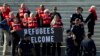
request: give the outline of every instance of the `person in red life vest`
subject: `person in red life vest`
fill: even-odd
[[[21,19],[24,18],[24,14],[27,13],[29,17],[30,11],[29,10],[23,2],[20,6],[19,11],[20,12],[18,12],[16,17]]]
[[[90,13],[86,19],[85,21],[85,25],[87,22],[88,26],[88,33],[92,35],[94,35],[94,29],[95,23],[97,19],[96,7],[94,5],[90,7],[88,11],[90,12]]]
[[[44,9],[44,14],[42,16],[43,23],[43,27],[50,27],[51,20],[51,16],[49,10],[47,8],[45,11]]]
[[[10,12],[9,15],[9,19],[4,19],[3,22],[4,20],[7,21],[3,23],[6,24],[4,28],[9,29],[7,30],[3,29],[2,32],[3,30],[3,36],[5,36],[1,38],[5,38],[4,39],[3,52],[3,56],[5,56],[9,48],[8,47],[9,45],[8,44],[10,43],[11,39],[11,35],[9,31],[10,31],[10,25],[11,19],[15,18],[14,17],[14,13],[12,12]],[[7,28],[7,26],[8,26],[8,27]]]
[[[51,27],[55,28],[59,27],[57,28],[62,27],[63,27],[63,24],[59,16],[57,15],[55,15],[51,23]],[[56,50],[57,48],[58,56],[61,56],[61,46],[60,48],[61,44],[62,43],[58,42],[56,43],[52,43],[52,56],[55,56]],[[56,46],[57,46],[57,47],[56,48]]]
[[[21,21],[22,21],[22,28],[28,28],[28,17],[29,19],[27,12],[26,14],[25,12],[24,17]]]
[[[0,13],[2,20],[4,19],[8,19],[9,15],[9,14],[11,11],[11,9],[9,5],[5,3],[4,3],[2,7],[0,7]]]
[[[43,4],[41,4],[40,7],[36,8],[36,15],[39,28],[40,27],[42,27],[42,23],[43,25],[42,20],[41,18],[44,13],[45,8]]]
[[[37,19],[33,13],[30,13],[30,17],[28,19],[28,28],[34,28],[38,27]]]
[[[63,24],[59,16],[57,15],[55,15],[53,19],[54,20],[52,20],[50,25],[52,26],[50,27],[62,27],[63,25]]]
[[[43,4],[41,4],[39,8],[36,9],[36,11],[39,17],[41,17],[42,13],[43,15],[44,13],[45,8]]]
[[[19,22],[17,18],[14,18],[12,22],[11,23],[11,31],[10,31],[12,35],[13,39],[12,40],[12,56],[13,56],[17,55],[15,54],[16,52],[17,47],[20,40],[20,36],[18,35],[17,31],[19,31],[23,28],[21,28],[21,24]]]
[[[15,15],[13,11],[9,13],[9,16],[7,20],[8,25],[11,26],[11,23],[15,17]]]
[[[37,19],[33,13],[30,13],[30,17],[28,19],[28,28],[37,28],[38,26]],[[40,43],[35,43],[34,46],[35,44],[35,48],[36,56],[40,56]]]
[[[49,11],[50,10],[46,9],[44,11],[44,15],[43,13],[41,20],[42,18],[43,23],[42,27],[50,27],[51,20],[51,16]],[[47,55],[47,56],[51,55],[50,50],[51,52],[51,43],[42,43],[43,47],[42,48],[42,54],[43,56]]]

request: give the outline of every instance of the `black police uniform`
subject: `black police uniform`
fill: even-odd
[[[70,26],[71,28],[73,24],[74,26],[73,20],[74,22],[76,18],[80,19],[82,23],[83,21],[84,23],[83,16],[80,14],[75,13],[71,15],[70,22]]]
[[[76,36],[76,40],[75,40],[77,44],[78,44],[76,48],[77,50],[76,49],[77,55],[80,55],[79,50],[80,50],[80,46],[81,42],[83,39],[85,31],[84,32],[84,27],[81,23],[79,26],[75,25],[73,27],[72,31],[75,35]]]
[[[74,43],[74,41],[71,36],[67,36],[66,40],[67,50],[66,48],[67,53],[67,56],[77,56],[77,53],[75,52],[76,48],[74,47],[76,47]]]
[[[94,14],[92,13],[91,12],[87,18],[86,17],[85,23],[88,23],[88,31],[92,36],[94,34],[94,30],[95,20],[96,20]]]
[[[21,56],[33,56],[32,54],[32,50],[31,52],[32,48],[34,48],[33,43],[32,45],[31,41],[27,40],[28,41],[22,40],[19,42],[18,49],[19,47],[22,51]]]
[[[96,56],[96,48],[95,44],[93,40],[89,38],[86,38],[82,41],[81,46],[81,50],[80,48],[81,52],[81,56]]]

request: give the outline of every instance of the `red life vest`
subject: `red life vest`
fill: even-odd
[[[43,23],[44,25],[48,25],[49,24],[50,26],[51,20],[51,16],[49,15],[44,14],[42,15]]]
[[[22,29],[21,26],[21,25],[22,24],[18,23],[11,22],[11,25],[12,29],[18,31]]]
[[[28,18],[28,28],[33,28],[38,27],[37,19],[36,18],[32,19],[33,18]]]
[[[44,14],[45,7],[44,9],[38,8],[36,10],[40,18],[41,16],[42,18],[42,14]]]
[[[22,22],[23,27],[28,27],[28,18],[24,18],[23,17]]]
[[[25,12],[26,14],[28,10],[25,8],[20,8],[19,11],[19,17],[22,18],[23,18],[24,14]]]
[[[0,11],[1,11],[4,18],[7,19],[8,19],[9,15],[9,14],[11,11],[10,7],[7,7],[5,10],[2,6],[0,9]]]
[[[60,20],[62,19],[58,19],[55,24],[50,27],[62,27],[63,25],[62,21]]]

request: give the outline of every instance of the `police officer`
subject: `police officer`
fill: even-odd
[[[77,44],[78,44],[76,48],[77,50],[76,51],[78,55],[80,54],[79,51],[80,46],[82,39],[83,41],[85,31],[84,30],[84,26],[81,22],[81,20],[77,18],[76,20],[75,18],[75,25],[71,27],[73,28],[71,29],[74,34],[75,34],[76,38],[75,41],[76,39]]]
[[[31,35],[27,34],[23,37],[25,38],[19,42],[18,48],[18,52],[19,56],[35,56],[34,46],[33,45],[30,40],[30,36]]]
[[[80,48],[81,52],[81,56],[96,56],[96,47],[94,42],[91,38],[92,35],[90,34],[88,34],[86,38],[85,37],[81,44],[81,50]]]
[[[76,40],[75,42],[76,37],[75,36],[69,28],[66,32],[67,34],[66,43],[67,47],[66,52],[67,50],[67,56],[77,56],[77,53],[75,52],[76,48],[75,48],[77,45]]]
[[[77,7],[76,9],[76,13],[74,13],[71,15],[70,22],[70,27],[73,27],[71,26],[75,24],[75,22],[74,22],[76,18],[79,18],[83,23],[84,19],[83,21],[83,16],[81,14],[83,10],[83,8],[81,7]]]
[[[22,19],[23,18],[25,13],[27,13],[29,17],[30,11],[23,2],[20,6],[19,10],[16,17],[20,19]]]

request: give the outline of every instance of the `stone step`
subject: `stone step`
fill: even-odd
[[[64,1],[60,0],[4,0],[1,2],[14,2],[12,1],[17,2],[31,2],[29,1],[34,2],[94,2],[94,0],[63,0]],[[99,0],[95,0],[97,2],[99,2]]]
[[[66,50],[65,46],[63,46],[61,51],[62,55],[63,56],[67,55],[66,54]],[[97,56],[99,56],[100,55],[100,51],[97,51]],[[11,52],[9,52],[7,56],[11,56]],[[0,55],[2,55],[2,51],[1,50]],[[98,50],[100,47],[97,47]]]
[[[25,4],[32,5],[37,5],[41,4],[48,5],[75,5],[73,6],[78,5],[91,5],[95,4],[96,5],[100,5],[98,1],[96,2],[97,1],[93,2],[34,2],[30,1],[32,2],[24,2]],[[19,4],[23,2],[15,2],[11,1],[13,2],[6,2],[13,5],[14,4]],[[3,2],[0,2],[1,5]]]

